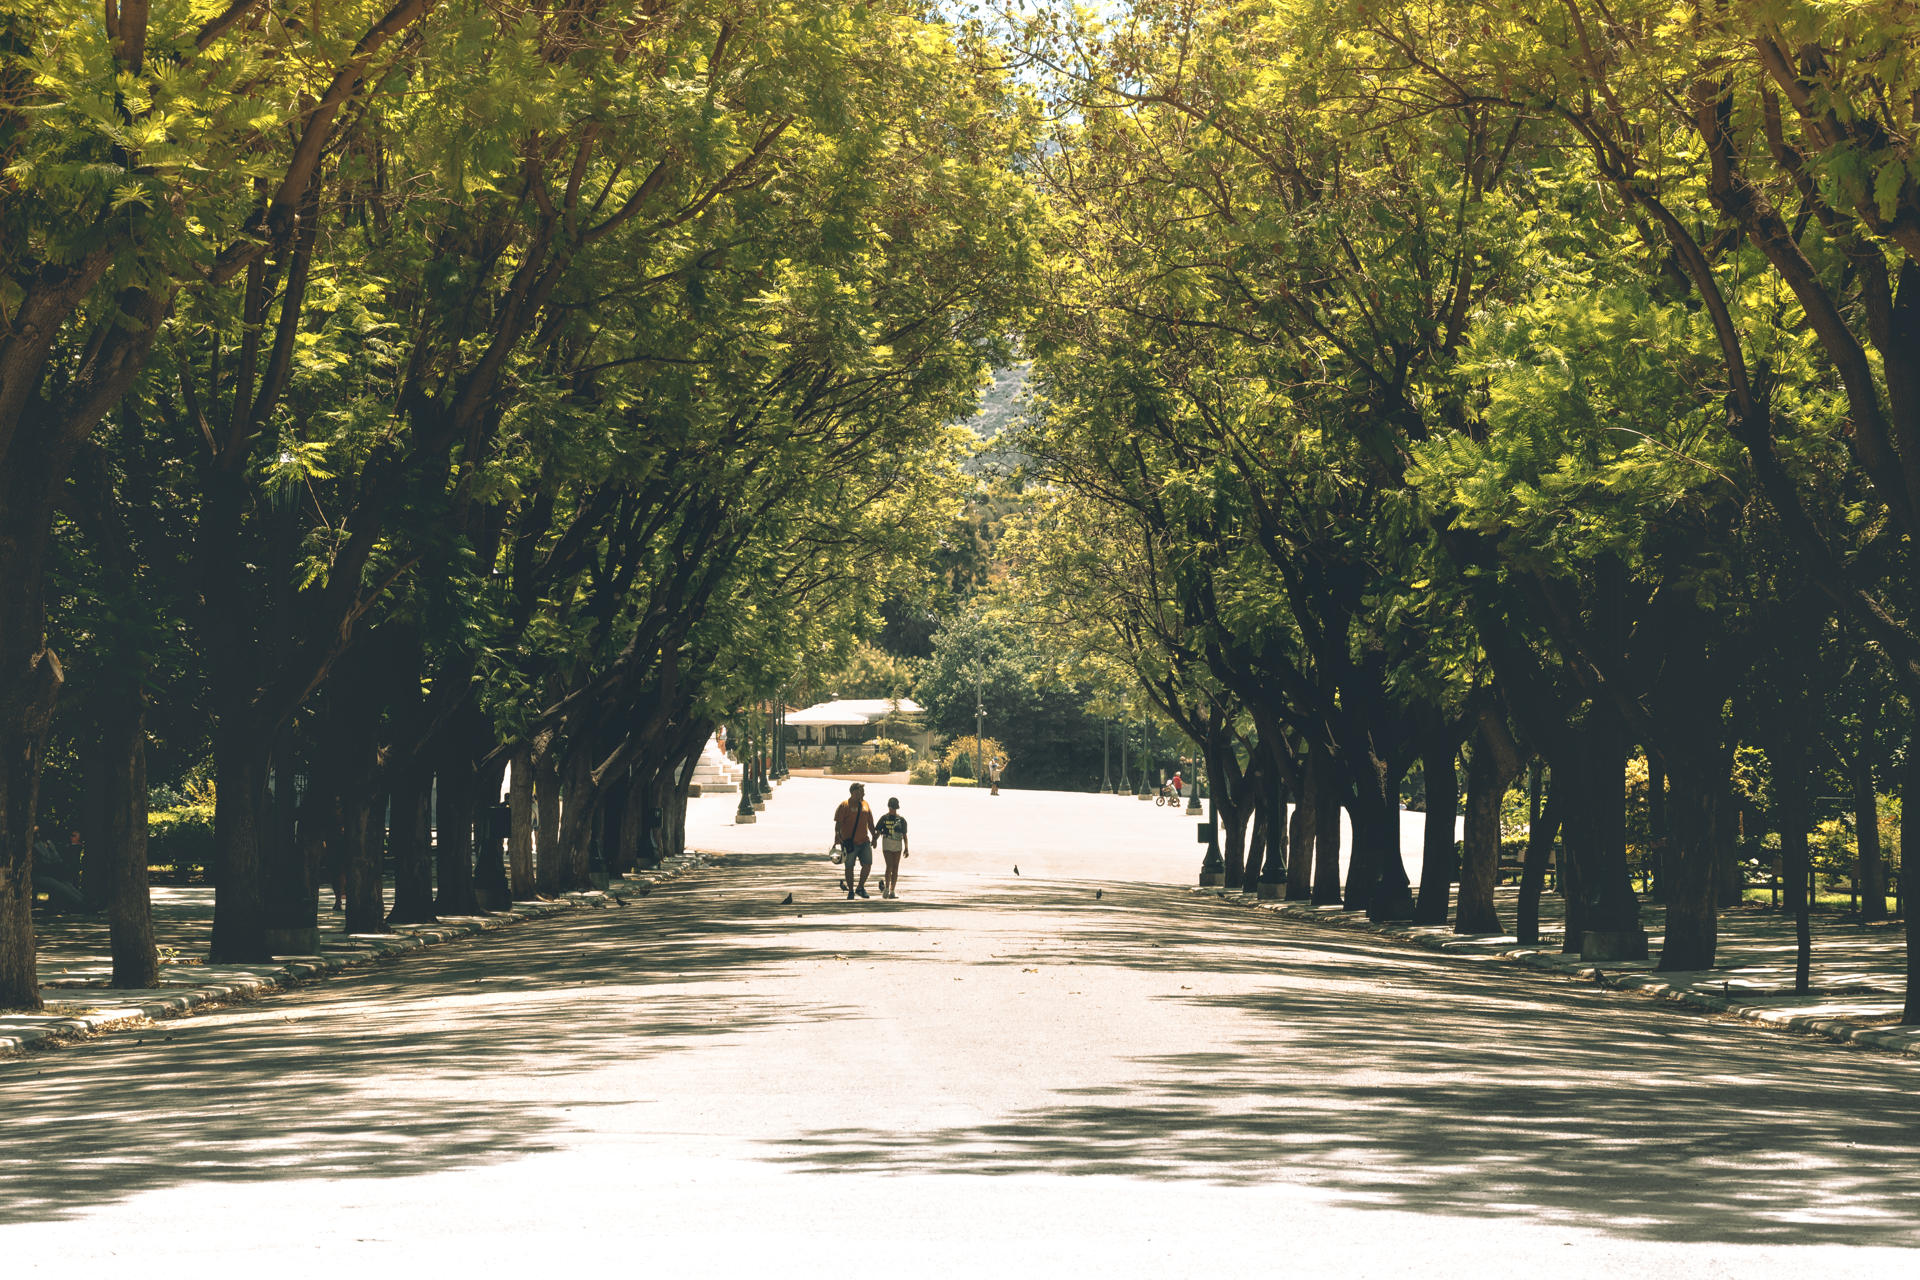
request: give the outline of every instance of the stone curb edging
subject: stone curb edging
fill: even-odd
[[[1920,1058],[1920,1028],[1879,1026],[1842,1016],[1797,1013],[1687,989],[1657,974],[1629,970],[1612,973],[1561,953],[1529,948],[1497,949],[1476,938],[1373,923],[1361,916],[1294,903],[1259,900],[1248,895],[1207,887],[1189,888],[1190,894],[1215,898],[1226,905],[1268,911],[1283,917],[1324,927],[1364,933],[1412,947],[1467,959],[1496,960],[1566,977],[1586,979],[1603,988],[1667,1001],[1699,1011],[1728,1015],[1770,1029],[1797,1032],[1844,1044]]]
[[[175,1017],[211,1003],[270,994],[304,981],[364,967],[431,947],[590,907],[601,907],[611,900],[623,903],[643,897],[654,888],[708,863],[706,856],[695,853],[668,861],[640,878],[612,883],[607,891],[593,890],[567,894],[552,901],[516,902],[509,910],[471,917],[451,917],[430,926],[397,926],[393,934],[350,935],[357,945],[311,957],[295,958],[255,976],[182,989],[125,1007],[49,1018],[43,1023],[0,1031],[0,1059],[16,1056],[28,1049]]]

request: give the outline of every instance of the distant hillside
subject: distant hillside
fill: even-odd
[[[1023,363],[1013,367],[995,370],[993,385],[983,393],[980,408],[967,423],[984,441],[994,441],[1023,408],[1022,398],[1030,365]],[[976,474],[987,470],[1004,471],[1018,464],[1023,458],[1017,451],[1005,448],[989,447],[970,462],[966,469]]]
[[[1016,366],[994,370],[994,384],[983,393],[981,406],[968,424],[984,439],[993,439],[1019,410],[1019,397],[1025,385],[1029,366],[1024,363]]]

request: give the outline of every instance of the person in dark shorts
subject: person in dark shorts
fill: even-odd
[[[839,805],[834,814],[834,838],[844,851],[849,899],[868,897],[865,886],[873,861],[874,814],[864,799],[864,786],[858,782],[851,784],[848,799]],[[854,876],[856,859],[859,865],[857,881]]]
[[[882,886],[882,897],[888,899],[896,898],[900,860],[908,854],[908,823],[899,812],[900,803],[897,798],[889,798],[888,812],[877,821],[876,830],[880,838],[884,867]]]

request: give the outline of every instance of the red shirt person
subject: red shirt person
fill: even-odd
[[[834,839],[843,849],[848,877],[848,899],[868,897],[865,887],[873,859],[874,814],[864,799],[864,786],[857,782],[850,785],[849,797],[837,807],[834,817]],[[860,862],[857,883],[853,880],[856,859]]]

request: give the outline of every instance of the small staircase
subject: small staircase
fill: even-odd
[[[728,759],[715,738],[710,737],[697,761],[690,781],[697,790],[698,795],[736,793],[739,789],[739,767]]]

